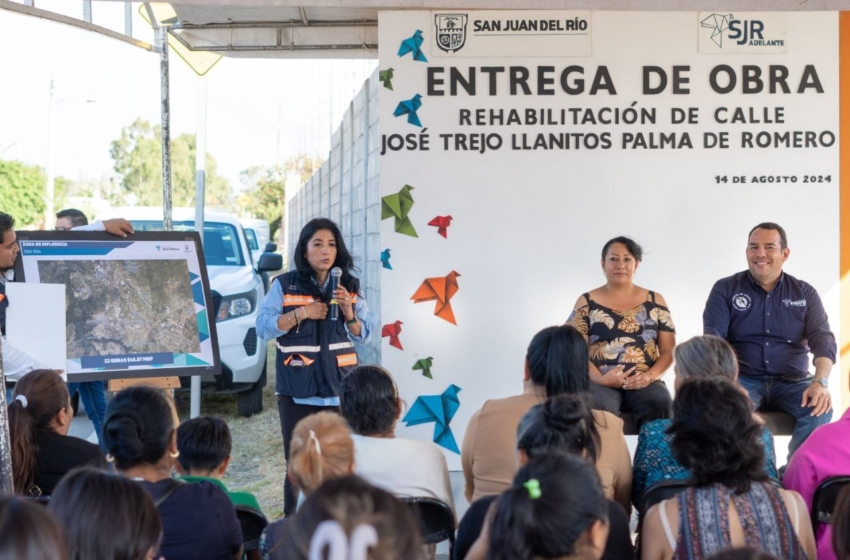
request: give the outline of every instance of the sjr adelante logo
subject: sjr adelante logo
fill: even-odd
[[[700,51],[705,52],[709,51],[720,52],[762,52],[766,50],[770,52],[784,51],[786,46],[786,27],[784,14],[762,13],[745,14],[717,13],[702,13],[699,18],[700,34]]]

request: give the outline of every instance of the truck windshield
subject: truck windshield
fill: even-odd
[[[236,228],[230,224],[214,222],[204,222],[204,254],[207,266],[244,266],[245,262]],[[163,231],[163,225],[161,221],[153,220],[131,220],[135,231]],[[194,222],[187,222],[173,221],[173,231],[194,231]]]

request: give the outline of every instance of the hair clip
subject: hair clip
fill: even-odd
[[[535,500],[540,498],[542,494],[539,480],[535,478],[532,478],[522,484],[528,492],[530,499]]]
[[[315,447],[318,455],[322,454],[320,442],[315,433],[314,430],[310,430],[309,433],[309,440],[311,440],[315,443]]]
[[[28,401],[25,395],[17,395],[15,399],[16,401],[20,401],[23,408],[27,408],[28,404]]]

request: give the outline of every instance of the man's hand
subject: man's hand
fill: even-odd
[[[113,235],[121,237],[128,237],[126,236],[135,232],[132,225],[128,220],[121,218],[112,219],[104,220],[103,224],[107,232]]]
[[[827,412],[831,409],[831,396],[828,390],[819,382],[814,381],[810,385],[803,393],[801,406],[806,407],[813,407],[813,411],[811,412],[811,416],[819,416]]]

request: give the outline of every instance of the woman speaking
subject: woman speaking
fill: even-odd
[[[634,413],[638,427],[646,421],[669,417],[672,403],[669,391],[660,379],[672,361],[672,354],[675,343],[675,329],[664,299],[660,294],[635,285],[633,278],[642,259],[642,249],[634,240],[622,236],[607,241],[602,250],[602,268],[607,280],[606,284],[580,296],[567,322],[572,325],[588,339],[590,363],[591,390],[594,396],[595,406],[618,415],[621,411]]]
[[[259,337],[276,340],[276,392],[286,459],[288,463],[292,431],[300,419],[322,410],[339,411],[338,387],[342,376],[359,364],[353,342],[367,343],[375,327],[376,319],[359,293],[359,280],[351,274],[354,264],[338,226],[330,219],[316,218],[307,223],[301,231],[293,256],[296,269],[274,278],[258,315],[256,324]],[[297,495],[287,476],[284,492],[284,514],[289,515],[295,511]]]

